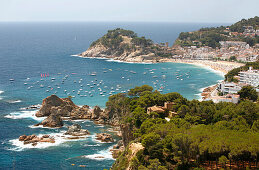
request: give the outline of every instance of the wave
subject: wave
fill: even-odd
[[[9,100],[6,102],[14,104],[12,103],[19,103],[23,101],[20,100]]]
[[[103,57],[83,57],[79,55],[70,55],[72,56],[82,58],[94,59],[107,60],[107,58]]]
[[[5,92],[0,90],[0,94],[4,93]],[[4,98],[0,96],[0,100],[2,100]]]
[[[9,148],[9,150],[16,151],[22,151],[26,149],[44,149],[49,147],[58,146],[69,141],[76,141],[85,140],[86,138],[87,137],[76,139],[68,139],[68,137],[73,137],[70,135],[64,135],[65,131],[62,131],[58,133],[50,133],[47,135],[53,136],[55,140],[55,143],[42,142],[38,142],[37,145],[33,146],[30,144],[28,144],[24,145],[23,141],[19,141],[19,139],[8,140],[14,146],[13,148]],[[39,134],[38,137],[41,137],[47,134]],[[69,147],[68,145],[64,144],[65,147]]]
[[[83,146],[92,146],[90,147],[95,146],[102,146],[99,144],[86,144]]]
[[[82,156],[82,157],[95,160],[101,160],[99,161],[104,160],[115,160],[112,156],[112,152],[110,151],[112,148],[112,146],[110,147],[106,150],[99,151],[98,153],[90,155],[86,155]]]
[[[58,129],[60,128],[55,128],[47,127],[43,127],[43,125],[36,126],[32,125],[30,125],[27,127],[34,129],[38,128],[51,129]]]
[[[3,117],[6,117],[4,118],[17,119],[22,119],[26,118],[24,119],[28,118],[33,119],[37,121],[42,121],[47,117],[36,117],[35,115],[38,110],[33,110],[35,111],[27,111],[13,112]]]

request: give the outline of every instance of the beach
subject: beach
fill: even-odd
[[[242,63],[241,63],[225,61],[221,61],[203,60],[194,60],[176,59],[163,59],[159,61],[162,62],[167,62],[182,63],[195,65],[200,66],[202,67],[211,69],[219,73],[224,76],[226,74],[233,69],[236,68],[246,65]]]

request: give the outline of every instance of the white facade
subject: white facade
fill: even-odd
[[[240,83],[243,83],[248,84],[252,86],[257,87],[259,84],[259,70],[252,70],[251,66],[248,71],[242,72],[239,73],[240,79]]]
[[[242,86],[241,88],[238,84],[229,82],[221,82],[223,83],[219,83],[218,88],[218,90],[224,94],[228,94],[229,93],[234,94],[241,90]]]
[[[231,102],[237,104],[240,98],[240,97],[239,95],[231,94],[227,94],[229,95],[222,96],[218,96],[207,98],[206,101],[212,100],[214,103],[225,102]]]

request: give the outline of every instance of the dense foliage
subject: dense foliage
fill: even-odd
[[[259,17],[257,16],[253,17],[255,18],[243,19],[240,21],[230,26],[230,30],[234,32],[238,32],[240,33],[244,31],[244,26],[253,26],[256,30],[259,26]]]
[[[137,52],[140,55],[145,55],[153,53],[156,57],[168,57],[172,56],[172,54],[166,50],[163,49],[164,45],[154,44],[152,40],[148,39],[143,36],[138,38],[137,34],[132,31],[119,28],[113,30],[109,30],[107,34],[95,41],[89,46],[91,47],[95,47],[93,46],[101,45],[109,49],[110,54],[115,56],[119,56],[123,54],[124,52],[127,56],[128,55],[133,52]]]
[[[183,97],[178,93],[174,93],[162,94],[157,91],[152,91],[152,87],[144,86],[135,88],[130,90],[129,94],[118,94],[110,97],[107,103],[108,109],[125,110],[121,117],[122,123],[130,124],[134,135],[132,142],[141,142],[145,149],[138,152],[130,163],[127,159],[127,153],[131,151],[128,149],[119,156],[112,169],[126,168],[129,163],[133,169],[173,169],[177,167],[180,169],[191,167],[206,167],[208,162],[215,165],[220,164],[223,168],[226,163],[230,161],[240,167],[239,161],[244,162],[255,163],[259,154],[259,104],[246,100],[242,101],[237,104],[229,103],[225,102],[216,104],[211,101],[206,101],[200,102],[196,100],[189,101]],[[149,114],[146,113],[147,107],[155,105],[161,106],[168,101],[174,102],[173,112],[178,113],[168,121],[165,118],[169,111],[159,114],[154,112]]]
[[[229,32],[234,32],[243,33],[244,29],[244,26],[253,26],[255,30],[256,29],[259,29],[259,17],[256,16],[256,17],[248,19],[243,19],[240,21],[228,27],[223,26],[217,27],[205,28],[201,28],[200,30],[192,32],[183,32],[181,33],[176,41],[176,44],[183,46],[198,46],[196,47],[204,46],[208,46],[213,48],[220,47],[219,41],[242,41],[247,42],[250,46],[254,46],[257,43],[259,43],[259,37],[257,36],[253,37],[246,37],[239,34],[236,36],[230,36]],[[229,28],[229,31],[227,29],[225,28]]]
[[[99,39],[93,42],[90,47],[100,44],[110,49],[112,50],[110,51],[116,51],[118,55],[120,55],[125,52],[130,51],[135,51],[138,49],[142,49],[144,54],[147,52],[146,48],[153,45],[153,44],[152,40],[148,39],[147,39],[144,37],[138,37],[137,34],[130,30],[126,30],[119,28],[116,29],[107,31],[109,32]],[[126,41],[130,40],[129,41],[129,42]]]
[[[240,95],[240,99],[243,100],[249,100],[256,101],[258,97],[256,90],[255,91],[254,87],[248,85],[248,86],[241,87],[243,88],[237,93]]]
[[[259,61],[255,61],[257,62],[249,62],[245,64],[246,65],[238,68],[236,68],[228,72],[225,76],[225,81],[233,82],[232,81],[236,82],[239,80],[235,79],[234,75],[235,76],[239,76],[238,75],[240,71],[245,71],[249,70],[249,67],[253,67],[253,69],[259,69]]]

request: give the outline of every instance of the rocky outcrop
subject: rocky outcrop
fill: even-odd
[[[153,53],[150,53],[152,52],[147,53],[142,50],[134,51],[128,51],[121,54],[118,51],[107,48],[102,45],[99,44],[97,45],[88,49],[88,50],[78,55],[84,57],[103,58],[111,58],[115,60],[123,61],[128,62],[142,63],[143,62],[155,63],[159,61],[158,58],[160,58]]]
[[[125,148],[123,144],[123,141],[121,140],[119,140],[117,144],[112,147],[114,148],[110,150],[112,153],[113,158],[117,158],[118,157],[120,152],[123,152]]]
[[[159,60],[166,57],[161,57],[156,54],[160,53],[162,55],[163,53],[168,54],[167,48],[158,44],[155,44],[150,40],[143,37],[138,37],[133,31],[125,30],[118,28],[117,29],[108,31],[108,33],[96,41],[92,43],[90,47],[84,52],[78,55],[84,57],[106,58],[128,62],[138,62],[136,63],[145,62],[150,62],[154,63],[159,62]]]
[[[131,163],[132,161],[139,151],[144,150],[144,148],[142,144],[140,143],[132,143],[130,144],[129,144],[127,148],[123,151],[122,149],[122,153],[119,155],[121,155],[123,159],[116,159],[115,163],[113,164],[111,168],[112,170],[115,169],[121,169],[122,166],[123,168],[123,169],[127,170],[131,170],[136,169],[132,166],[133,164]],[[115,154],[119,154],[117,153],[115,152]],[[124,161],[127,160],[126,162]]]
[[[42,142],[55,143],[55,142],[54,138],[49,136],[50,135],[44,135],[41,137],[39,137],[35,135],[23,135],[19,137],[19,141],[23,141],[25,145],[28,144],[33,144],[31,145],[35,146],[39,143],[37,142]]]
[[[122,138],[124,146],[127,146],[132,139],[133,141],[133,132],[132,134],[133,130],[132,127],[128,124],[124,124],[120,125],[121,132],[122,134]]]
[[[91,119],[98,119],[99,118],[101,113],[103,112],[100,108],[99,106],[95,106],[92,112]]]
[[[82,129],[82,127],[78,124],[74,124],[71,126],[69,126],[67,132],[64,134],[66,135],[79,136],[83,136],[88,135],[91,133],[87,130],[86,129]]]
[[[100,110],[98,106],[98,108],[94,107],[96,108],[96,113],[93,113],[92,115],[94,119],[92,119],[96,122],[94,123],[101,124],[107,124],[113,126],[118,126],[120,125],[119,120],[119,118],[117,114],[107,109],[103,110]]]
[[[114,142],[114,139],[113,139],[111,134],[103,133],[98,134],[96,135],[96,139],[101,141],[104,142]]]
[[[107,110],[103,110],[98,106],[96,106],[91,110],[89,106],[87,105],[80,107],[74,104],[70,98],[59,98],[59,97],[55,95],[51,95],[43,100],[42,105],[40,109],[36,114],[37,117],[50,116],[49,118],[48,118],[38,125],[44,124],[46,126],[53,127],[61,125],[59,124],[55,125],[55,123],[49,119],[53,119],[57,120],[54,118],[59,116],[58,115],[62,117],[66,117],[74,120],[77,119],[90,119],[95,121],[95,123],[100,124],[108,124],[114,126],[119,126],[119,120],[118,115],[114,113],[106,109]],[[49,122],[51,122],[52,126]]]
[[[70,116],[70,112],[75,109],[79,107],[75,105],[70,98],[64,98],[62,99],[55,95],[51,95],[43,100],[42,105],[40,109],[36,114],[37,117],[42,117],[52,115],[50,114],[60,115],[64,117],[66,117]]]
[[[85,105],[80,108],[79,107],[74,109],[70,114],[70,118],[73,119],[91,119],[91,117],[92,113],[91,113],[88,105]]]
[[[35,125],[36,126],[43,125],[43,127],[49,127],[53,128],[57,127],[61,127],[63,126],[63,122],[60,115],[52,114],[50,115],[40,123]]]

